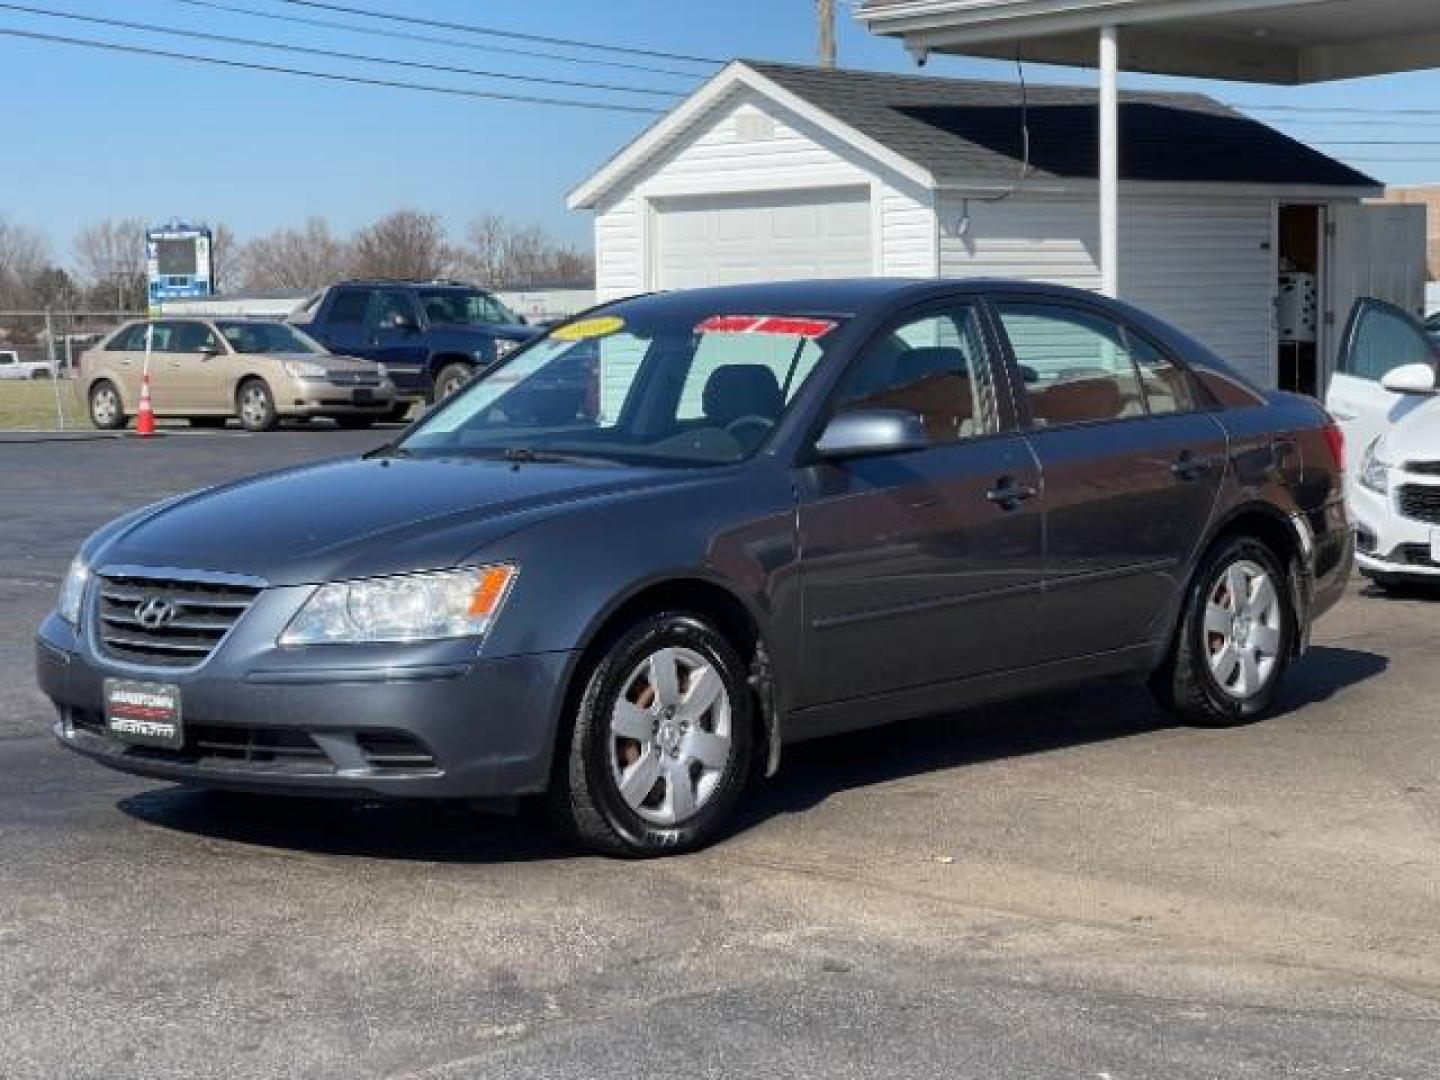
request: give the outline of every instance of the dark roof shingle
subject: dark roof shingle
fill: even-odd
[[[1023,159],[1022,112],[1030,130],[1030,176],[1041,179],[1094,179],[1098,173],[1098,92],[1089,88],[1030,85],[1024,111],[1017,84],[830,69],[756,61],[741,62],[828,114],[929,171],[938,183],[1015,180]],[[1200,94],[1128,92],[1121,94],[1121,176],[1125,180],[1184,183],[1254,184],[1378,188],[1380,182],[1278,131]]]

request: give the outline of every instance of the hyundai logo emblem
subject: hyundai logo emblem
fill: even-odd
[[[150,598],[141,602],[134,610],[134,615],[141,626],[149,630],[157,630],[165,627],[174,621],[178,613],[174,604],[167,600],[156,598]]]

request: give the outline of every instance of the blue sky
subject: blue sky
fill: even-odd
[[[646,125],[644,116],[501,103],[311,81],[0,37],[7,165],[0,189],[0,215],[43,230],[63,257],[75,228],[109,215],[227,222],[244,238],[319,214],[344,231],[402,205],[438,212],[455,232],[486,211],[545,227],[567,240],[589,245],[589,218],[564,209],[564,193]],[[558,36],[723,58],[741,56],[809,62],[814,50],[813,0],[350,0],[356,6]],[[697,78],[575,65],[294,25],[189,6],[176,0],[25,0],[31,6],[395,58],[683,91],[697,84],[706,69],[689,64]],[[89,25],[0,10],[0,26],[285,65],[467,87],[663,104],[660,99],[489,82],[462,76],[357,65]],[[1239,104],[1404,108],[1440,104],[1440,71],[1295,89],[1127,77],[1130,86],[1200,89]],[[1313,141],[1432,139],[1436,147],[1331,147],[1389,183],[1440,178],[1440,119],[1415,118],[1415,127],[1308,116],[1283,127]],[[838,0],[842,66],[913,71],[898,43],[869,37],[849,16],[850,0]],[[1012,66],[940,57],[926,69],[934,74],[1011,79]],[[384,27],[357,17],[293,7],[275,0],[227,0],[252,9]],[[1036,81],[1092,81],[1094,73],[1032,68]],[[450,35],[479,44],[519,44]]]

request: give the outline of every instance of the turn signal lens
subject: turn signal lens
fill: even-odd
[[[1327,444],[1338,471],[1344,472],[1346,467],[1345,452],[1345,442],[1342,429],[1336,424],[1332,422],[1322,430]]]

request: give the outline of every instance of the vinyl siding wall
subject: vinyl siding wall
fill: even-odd
[[[1274,384],[1275,368],[1272,333],[1275,263],[1271,243],[1272,201],[1264,197],[1162,197],[1131,194],[1121,195],[1121,297],[1188,331],[1264,386]],[[1051,282],[1087,289],[1099,288],[1097,206],[1089,197],[1023,196],[997,203],[969,202],[970,227],[964,237],[957,233],[965,209],[961,200],[947,195],[941,199],[941,273],[947,277],[992,276]]]

